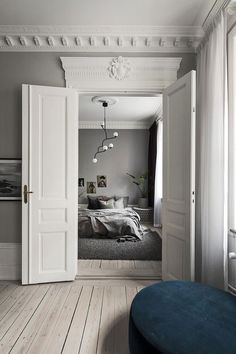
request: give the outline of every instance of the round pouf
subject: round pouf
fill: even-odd
[[[139,292],[134,299],[130,311],[129,338],[130,354],[154,354],[158,353],[179,354],[236,354],[236,297],[230,294],[220,290],[200,284],[192,282],[171,281],[156,284],[148,287]]]

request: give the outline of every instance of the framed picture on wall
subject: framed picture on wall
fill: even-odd
[[[19,159],[0,159],[0,199],[1,201],[12,200],[21,200],[21,185],[22,165],[22,161]]]
[[[84,178],[79,178],[78,185],[80,187],[84,187]]]
[[[107,177],[103,175],[98,175],[97,178],[97,186],[100,188],[106,188],[107,186]]]
[[[96,194],[96,182],[87,182],[87,194]]]

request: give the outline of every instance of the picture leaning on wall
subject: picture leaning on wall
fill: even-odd
[[[21,200],[21,180],[22,168],[22,164],[21,160],[17,159],[0,159],[0,201],[3,200]]]

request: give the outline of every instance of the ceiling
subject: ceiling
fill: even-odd
[[[3,25],[138,25],[161,26],[201,26],[216,0],[118,0],[42,0],[38,1],[34,0],[0,0],[0,24]]]
[[[161,109],[162,99],[161,95],[157,97],[131,96],[120,96],[116,97],[118,101],[117,103],[107,108],[107,116],[108,128],[110,122],[113,128],[113,123],[127,123],[142,122],[149,126],[153,119],[153,116]],[[85,123],[98,122],[100,125],[103,121],[103,109],[102,105],[92,102],[92,95],[81,95],[79,103],[79,120]]]

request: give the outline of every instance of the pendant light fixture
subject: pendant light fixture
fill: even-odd
[[[109,142],[110,141],[117,138],[118,136],[118,132],[114,132],[112,136],[108,136],[107,125],[107,107],[116,103],[117,103],[117,99],[116,98],[106,97],[100,97],[96,96],[92,98],[92,102],[101,104],[104,109],[103,122],[100,127],[103,129],[104,134],[104,138],[101,143],[102,144],[98,146],[96,153],[95,153],[92,161],[93,163],[97,163],[98,159],[97,158],[98,155],[112,149],[114,147],[113,143]]]

